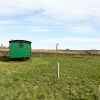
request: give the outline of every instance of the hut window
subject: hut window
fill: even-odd
[[[19,47],[23,47],[23,42],[20,42],[19,45]]]

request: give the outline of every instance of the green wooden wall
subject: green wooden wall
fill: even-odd
[[[27,57],[31,57],[31,43],[23,42],[22,41],[23,45],[24,46],[20,47],[20,42],[10,42],[10,58],[20,58]]]

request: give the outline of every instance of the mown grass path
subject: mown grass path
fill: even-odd
[[[95,57],[81,58],[61,57],[32,57],[31,60],[27,61],[14,61],[6,62],[0,61],[0,100],[97,100],[97,94],[98,88],[100,84],[100,57]],[[56,67],[57,61],[61,62],[60,63],[60,78],[58,79],[57,80]]]

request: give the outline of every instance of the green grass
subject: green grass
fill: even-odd
[[[31,60],[27,61],[14,61],[6,62],[0,61],[0,100],[97,100],[97,94],[98,88],[100,84],[100,57],[81,58],[61,57],[56,57],[58,58],[52,57],[33,57]],[[60,78],[58,79],[57,80],[56,69],[57,61],[61,62],[60,63]]]

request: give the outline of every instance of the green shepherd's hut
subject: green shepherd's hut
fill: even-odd
[[[12,40],[10,41],[9,41],[10,55],[10,59],[19,59],[22,58],[20,59],[26,58],[24,59],[29,58],[31,57],[31,42],[30,41],[22,40]]]

